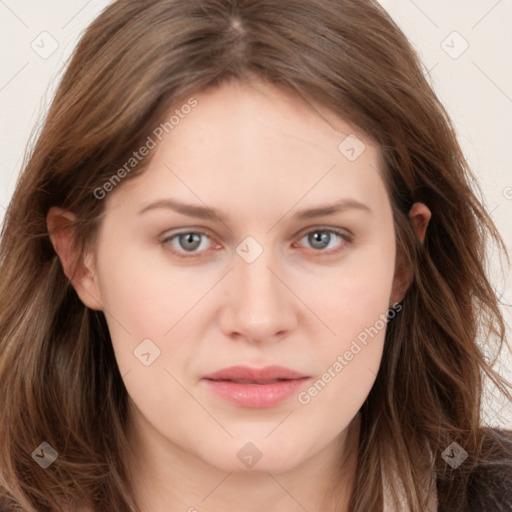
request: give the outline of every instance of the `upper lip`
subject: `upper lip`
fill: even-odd
[[[203,377],[204,379],[217,380],[237,380],[260,381],[265,381],[279,379],[288,380],[304,378],[307,376],[285,367],[277,366],[269,366],[262,368],[253,368],[245,366],[232,366],[207,375]]]

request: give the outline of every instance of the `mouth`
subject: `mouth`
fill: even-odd
[[[254,381],[256,380],[238,379],[207,379],[209,380],[213,380],[226,382],[230,382],[242,384],[264,385],[271,384],[278,382],[281,382],[289,380],[296,380],[294,379],[280,379],[264,380]]]
[[[204,376],[203,378],[214,380],[233,381],[246,381],[249,383],[267,383],[270,381],[289,380],[303,378],[307,376],[291,369],[281,366],[269,366],[261,368],[253,368],[246,366],[232,366]]]
[[[232,404],[242,407],[251,408],[267,408],[277,405],[298,392],[304,384],[310,377],[287,368],[274,366],[258,369],[238,366],[225,369],[206,376],[202,380],[208,389]]]

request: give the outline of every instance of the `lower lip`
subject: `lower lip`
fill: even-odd
[[[203,379],[210,389],[230,402],[242,407],[255,408],[264,408],[276,405],[298,392],[308,378],[285,380],[267,384],[246,384],[227,381],[220,381],[207,379]]]

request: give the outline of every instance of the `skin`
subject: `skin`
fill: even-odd
[[[358,441],[359,411],[373,384],[381,361],[385,329],[381,329],[308,404],[301,404],[295,395],[271,408],[251,409],[230,404],[209,390],[201,379],[206,374],[238,363],[258,368],[274,364],[288,367],[311,377],[301,390],[307,390],[348,350],[356,337],[403,297],[410,280],[407,273],[395,274],[395,237],[391,207],[380,172],[379,150],[362,133],[318,107],[316,112],[298,98],[267,84],[228,82],[195,95],[199,105],[161,141],[147,170],[139,177],[126,181],[109,193],[96,247],[81,260],[72,250],[67,231],[57,231],[73,214],[52,207],[47,218],[52,241],[66,271],[85,306],[105,312],[118,364],[131,400],[129,435],[137,462],[132,469],[137,502],[143,512],[195,511],[318,511],[340,460],[344,471],[337,479],[342,508],[346,506],[356,460],[352,449]],[[190,217],[163,207],[138,214],[148,204],[163,198],[217,208],[226,216],[225,222]],[[371,209],[348,208],[338,213],[304,220],[293,220],[298,210],[335,203],[341,199],[354,199]],[[188,255],[186,241],[177,237],[162,244],[162,239],[186,231],[205,231],[195,257],[179,258],[172,250]],[[337,148],[348,134],[356,134],[367,147],[352,163]],[[147,337],[159,348],[160,356],[148,367],[134,356],[135,348]],[[426,206],[416,202],[409,215],[422,242],[431,214]],[[248,235],[255,239],[264,252],[250,264],[235,251]],[[252,468],[245,467],[236,454],[250,441],[263,456]],[[347,240],[332,233],[325,250],[305,235],[320,229],[341,229]],[[339,253],[328,255],[324,252],[339,248]]]

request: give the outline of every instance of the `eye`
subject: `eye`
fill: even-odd
[[[163,245],[170,245],[173,253],[179,257],[191,257],[198,256],[200,252],[206,249],[204,243],[201,243],[207,238],[211,238],[206,233],[193,231],[187,231],[185,232],[177,233],[164,238],[160,243]]]
[[[201,256],[202,252],[208,249],[208,243],[204,241],[212,239],[209,235],[200,231],[183,231],[163,238],[160,242],[161,245],[170,246],[169,250],[178,257],[187,258]],[[306,240],[311,246],[314,251],[323,255],[327,255],[336,254],[344,249],[347,243],[351,243],[352,239],[348,233],[342,230],[330,228],[317,228],[308,232],[299,239]]]
[[[317,252],[328,255],[335,254],[341,251],[345,248],[346,244],[351,242],[352,238],[347,232],[341,230],[330,228],[317,228],[306,233],[300,240],[306,239],[307,243]]]

